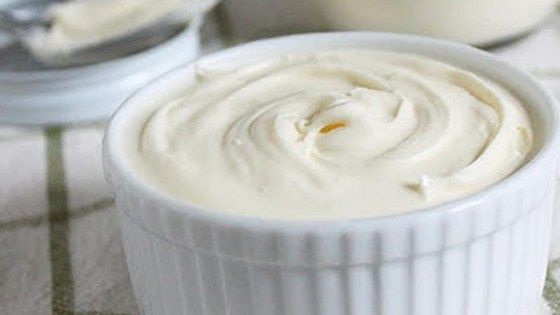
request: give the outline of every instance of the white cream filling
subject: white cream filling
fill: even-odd
[[[528,116],[519,100],[504,88],[489,80],[458,68],[418,56],[386,52],[360,51],[356,50],[289,56],[212,74],[201,73],[199,78],[184,95],[159,108],[145,124],[140,140],[138,168],[151,183],[174,196],[204,207],[230,213],[269,218],[315,220],[370,217],[394,214],[437,205],[478,191],[514,172],[525,160],[532,148],[532,131]]]
[[[143,27],[149,26],[161,18],[172,14],[174,19],[187,21],[212,6],[216,2],[212,0],[82,0],[53,4],[46,13],[52,18],[52,24],[48,30],[40,29],[33,31],[24,41],[34,55],[40,59],[47,61],[65,54],[109,40],[123,36]]]

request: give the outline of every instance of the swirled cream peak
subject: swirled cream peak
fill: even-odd
[[[140,141],[140,167],[151,182],[174,196],[204,207],[225,212],[269,218],[316,220],[371,217],[400,213],[436,205],[476,192],[514,172],[524,161],[532,148],[532,132],[528,116],[519,100],[504,88],[485,78],[449,65],[418,56],[396,53],[355,50],[327,52],[309,55],[291,55],[226,71],[200,72],[197,81],[187,88],[184,95],[160,107],[145,124]]]

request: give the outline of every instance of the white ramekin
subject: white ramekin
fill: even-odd
[[[293,36],[251,43],[208,56],[163,76],[132,96],[114,116],[107,130],[104,142],[104,165],[107,177],[115,193],[127,260],[136,297],[143,314],[318,315],[390,315],[455,314],[528,315],[538,308],[547,261],[559,144],[558,115],[554,98],[529,75],[481,51],[462,45],[413,36],[373,33],[332,33]],[[533,159],[511,176],[479,193],[444,205],[411,213],[386,217],[322,222],[302,221],[291,222],[235,216],[198,208],[163,193],[141,178],[131,165],[130,145],[138,139],[144,121],[162,102],[179,94],[195,79],[197,69],[227,67],[269,58],[281,54],[351,48],[392,50],[426,55],[487,76],[509,88],[525,102],[531,115],[539,147]]]

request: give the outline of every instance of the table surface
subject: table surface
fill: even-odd
[[[101,141],[104,123],[84,126],[37,128],[0,126],[0,241],[0,314],[138,314],[132,292],[120,240],[113,200],[104,181],[101,166]],[[560,97],[560,17],[556,17],[527,38],[492,51],[501,57],[534,73]],[[553,314],[560,314],[560,261],[551,261],[543,295]],[[231,40],[224,40],[220,15],[214,13],[203,28],[204,53],[227,47]]]

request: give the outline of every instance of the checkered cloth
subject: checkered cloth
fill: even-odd
[[[138,310],[135,303],[124,259],[115,212],[111,210],[114,204],[104,180],[101,165],[101,143],[103,124],[63,128],[34,129],[0,126],[0,314],[137,314]],[[540,31],[526,39],[494,51],[499,55],[535,73],[560,96],[560,18],[552,21]],[[553,314],[560,314],[560,261],[551,261],[543,296]]]

